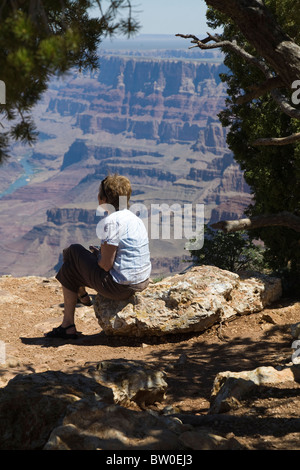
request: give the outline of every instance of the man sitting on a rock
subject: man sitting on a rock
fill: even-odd
[[[98,200],[100,206],[105,204],[105,208],[108,208],[108,213],[101,222],[101,244],[100,248],[91,247],[91,252],[78,244],[73,244],[63,251],[63,264],[56,277],[62,285],[64,300],[64,313],[61,325],[44,335],[48,338],[57,338],[74,339],[78,337],[74,321],[75,309],[78,300],[85,305],[91,305],[91,300],[84,287],[90,287],[103,296],[111,299],[122,300],[128,298],[138,291],[142,291],[148,286],[151,269],[148,234],[143,221],[127,208],[131,194],[131,184],[127,178],[119,175],[106,177],[100,184]],[[127,196],[127,207],[120,210],[119,205],[121,196]]]

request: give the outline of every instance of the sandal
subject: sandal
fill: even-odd
[[[79,303],[85,306],[91,306],[93,305],[92,301],[87,292],[86,293],[80,296],[81,295],[78,295],[77,302],[78,303]],[[84,302],[83,301],[82,299],[86,298],[87,296],[88,298],[88,303]]]
[[[70,328],[75,326],[76,325],[72,324],[66,327],[58,326],[60,327],[53,328],[53,330],[45,334],[45,337],[50,338],[55,338],[72,339],[76,339],[78,338],[78,334],[68,334],[67,331]]]

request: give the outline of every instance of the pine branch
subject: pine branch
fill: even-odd
[[[237,98],[236,101],[237,104],[243,104],[249,102],[262,96],[268,92],[273,90],[275,88],[283,87],[285,86],[283,82],[280,77],[271,77],[273,78],[269,78],[264,82],[258,86],[254,86],[250,92]]]

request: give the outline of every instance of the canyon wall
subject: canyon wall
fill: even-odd
[[[108,173],[118,172],[130,178],[133,190],[132,203],[153,204],[205,204],[205,222],[214,221],[225,214],[240,217],[252,198],[242,174],[226,144],[226,130],[220,125],[217,115],[224,106],[226,91],[218,75],[226,69],[220,60],[208,61],[176,58],[140,57],[114,53],[100,55],[100,70],[92,73],[74,73],[52,83],[42,102],[36,108],[34,117],[41,137],[27,158],[35,171],[28,184],[1,198],[0,214],[2,218],[0,252],[0,272],[4,274],[25,275],[36,274],[43,275],[54,274],[61,261],[61,251],[67,244],[80,242],[86,246],[96,242],[96,223],[97,194],[100,182]],[[188,255],[184,248],[185,240],[159,240],[150,240],[153,265],[157,267],[157,274],[182,269],[180,260]],[[24,156],[17,147],[16,157]]]

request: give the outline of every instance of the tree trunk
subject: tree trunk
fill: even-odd
[[[300,78],[300,48],[279,26],[273,18],[269,10],[266,8],[261,0],[205,0],[208,6],[212,7],[224,14],[233,20],[248,41],[253,45],[256,50],[266,61],[282,80],[288,89],[291,89],[292,83]]]

